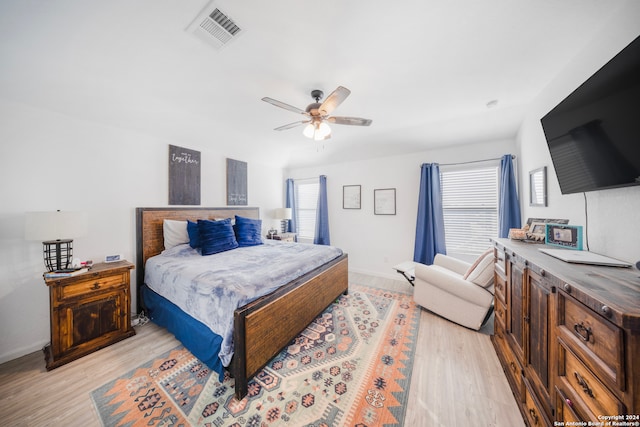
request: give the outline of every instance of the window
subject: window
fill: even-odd
[[[441,172],[441,180],[446,247],[448,254],[478,255],[485,251],[490,245],[489,240],[498,236],[498,202],[499,180],[499,166],[492,166],[465,170],[455,169]]]
[[[316,213],[319,189],[319,180],[317,179],[294,180],[296,202],[297,212],[295,213],[296,217],[298,241],[313,241],[315,235]]]

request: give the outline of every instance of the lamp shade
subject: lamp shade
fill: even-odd
[[[290,208],[280,208],[276,209],[275,214],[276,219],[287,220],[292,218],[292,209]]]
[[[26,214],[25,227],[25,240],[31,240],[48,241],[62,239],[67,239],[84,236],[87,232],[87,217],[85,212],[61,211],[49,211],[45,212],[29,212]]]
[[[313,139],[317,141],[320,141],[325,139],[331,134],[331,130],[327,123],[323,122],[315,121],[310,123],[305,127],[302,134],[308,138]]]

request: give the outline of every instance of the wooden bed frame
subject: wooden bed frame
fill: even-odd
[[[348,256],[344,254],[270,293],[234,311],[234,355],[228,369],[235,381],[235,396],[240,401],[247,393],[249,380],[334,301],[342,294],[346,294],[348,289]],[[141,288],[144,283],[144,267],[147,259],[158,254],[164,250],[163,228],[163,219],[181,220],[214,219],[222,219],[237,216],[259,219],[259,208],[242,207],[204,208],[182,208],[168,207],[166,208],[136,208],[137,266],[137,290],[138,312],[142,309]]]

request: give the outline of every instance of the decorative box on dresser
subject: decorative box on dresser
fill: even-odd
[[[494,242],[495,256],[495,329],[492,341],[527,425],[534,426],[568,425],[570,421],[605,425],[608,417],[620,417],[617,421],[639,421],[640,407],[640,273],[637,269],[572,264],[561,261],[538,251],[542,245],[497,238]]]
[[[50,315],[51,343],[44,348],[47,371],[55,368],[133,335],[136,333],[131,325],[130,272],[134,265],[126,261],[96,264],[87,272],[70,277],[44,278],[49,289],[50,299]]]

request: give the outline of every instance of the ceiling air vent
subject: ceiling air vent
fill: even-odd
[[[219,49],[238,37],[242,34],[241,28],[225,13],[218,8],[215,8],[210,5],[205,8],[191,24],[188,29],[190,31],[201,39]]]

